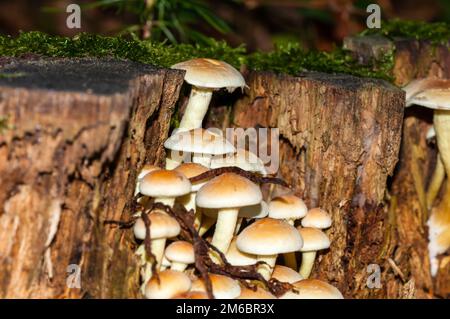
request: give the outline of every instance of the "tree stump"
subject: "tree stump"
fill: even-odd
[[[387,177],[392,174],[398,158],[405,96],[401,90],[381,80],[363,79],[351,76],[316,73],[305,73],[294,77],[261,72],[251,72],[246,79],[250,88],[247,95],[235,104],[231,116],[226,116],[234,126],[247,128],[260,126],[265,127],[279,128],[280,138],[280,175],[292,185],[296,194],[304,198],[309,208],[320,207],[327,210],[332,215],[333,225],[327,232],[332,241],[331,249],[319,253],[312,276],[323,279],[335,285],[348,297],[384,296],[380,289],[370,289],[366,286],[368,265],[383,263],[383,247],[388,226],[387,213],[383,206]]]
[[[104,59],[13,59],[3,58],[0,62],[0,113],[2,124],[0,135],[0,267],[0,298],[24,298],[91,297],[98,298],[135,297],[138,293],[138,272],[133,250],[134,242],[129,233],[104,224],[105,220],[127,220],[133,212],[131,208],[137,172],[144,163],[160,164],[164,157],[163,142],[168,134],[170,119],[183,79],[183,73],[120,60]]]
[[[421,298],[442,297],[447,299],[450,295],[450,263],[443,263],[435,279],[431,277],[428,250],[428,230],[426,224],[429,214],[426,203],[425,195],[435,167],[437,155],[435,141],[427,141],[426,137],[428,129],[432,126],[433,118],[433,110],[417,107],[406,108],[401,149],[400,160],[390,187],[391,198],[390,209],[394,226],[390,235],[389,254],[399,270],[404,274],[404,280],[390,273],[385,275],[384,280],[387,286],[388,297],[398,297],[400,291],[408,289],[407,283],[414,283],[417,297]],[[408,84],[412,79],[433,76],[444,78],[450,78],[450,51],[447,46],[441,45],[436,46],[427,41],[418,41],[410,39],[396,39],[392,41],[385,39],[383,43],[378,37],[374,43],[373,37],[366,37],[356,41],[352,38],[346,39],[346,46],[364,60],[371,57],[370,52],[377,52],[379,47],[387,47],[395,49],[395,64],[393,72],[396,85],[403,86]],[[442,256],[450,262],[450,257]],[[359,45],[363,41],[365,46]],[[366,49],[372,46],[372,50]],[[435,203],[439,202],[439,197]]]

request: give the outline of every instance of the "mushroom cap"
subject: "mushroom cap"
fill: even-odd
[[[235,237],[234,237],[230,244],[230,245],[227,252],[225,256],[227,260],[231,265],[238,266],[246,266],[255,264],[257,261],[257,257],[254,255],[249,254],[242,252],[237,248],[236,243],[237,238]]]
[[[208,168],[200,164],[194,163],[183,163],[174,169],[174,170],[181,173],[187,177],[189,179],[193,177],[197,176],[209,170]],[[198,191],[199,188],[205,184],[205,181],[198,181],[200,182],[192,183],[191,187],[191,191],[194,192]]]
[[[313,208],[308,211],[306,215],[302,220],[301,223],[303,227],[312,227],[321,229],[325,229],[330,227],[332,223],[332,221],[330,215],[324,210],[320,208]]]
[[[155,165],[149,164],[145,164],[141,169],[141,170],[138,175],[138,180],[142,179],[145,175],[151,172],[156,170],[160,170],[161,168]]]
[[[148,216],[150,223],[150,235],[151,239],[165,238],[169,238],[177,236],[180,232],[180,226],[178,222],[172,217],[162,212],[156,211],[152,211]],[[135,223],[133,228],[135,237],[139,239],[145,239],[145,233],[146,231],[145,224],[142,218],[138,218]]]
[[[277,219],[299,219],[305,216],[308,210],[303,200],[298,197],[294,195],[284,195],[277,197],[273,198],[269,203],[269,217]]]
[[[244,229],[237,237],[237,248],[241,251],[246,253],[264,256],[265,255],[272,255],[297,251],[301,249],[303,242],[301,235],[295,228],[283,220],[268,218],[264,218],[258,220]]]
[[[187,275],[182,272],[170,270],[166,270],[159,273],[159,278],[160,282],[158,282],[158,279],[154,276],[150,279],[145,288],[145,294],[146,298],[151,299],[169,299],[181,294],[185,293],[189,291],[191,287],[191,281]]]
[[[236,299],[276,299],[276,297],[272,294],[264,289],[258,286],[256,286],[256,290],[255,291],[251,289],[244,287],[241,288],[241,292],[240,296]]]
[[[225,173],[212,179],[199,189],[197,193],[196,200],[197,206],[207,208],[235,208],[257,204],[261,202],[262,198],[262,194],[259,186],[246,178],[234,173]]]
[[[169,261],[182,263],[187,264],[191,264],[195,262],[195,256],[194,249],[192,244],[186,241],[175,241],[168,245],[165,250],[165,256]]]
[[[245,81],[241,73],[233,67],[227,63],[222,61],[206,58],[197,58],[182,62],[180,62],[170,67],[173,69],[185,70],[186,72],[184,79],[186,82],[197,87],[215,89],[226,88],[231,92],[238,87],[245,87]]]
[[[343,296],[339,290],[333,286],[323,281],[316,279],[306,279],[293,283],[293,285],[297,290],[298,293],[291,291],[286,292],[280,299],[343,299]]]
[[[310,227],[300,228],[302,227],[297,227],[298,231],[302,237],[304,242],[303,246],[300,251],[305,252],[312,251],[316,251],[329,248],[330,246],[330,241],[328,237],[324,232],[319,229]]]
[[[439,109],[450,110],[450,79],[428,78],[423,79],[417,79],[410,82],[407,86],[403,88],[406,94],[406,105],[408,106],[414,104],[434,109]]]
[[[233,280],[233,279],[226,276],[215,274],[208,274],[211,281],[213,294],[216,299],[233,299],[238,297],[241,293],[241,289],[237,281]],[[192,284],[191,291],[195,291],[206,292],[206,288],[204,283],[202,279],[196,279]]]
[[[161,170],[156,170],[149,173],[144,176],[140,183],[140,193],[146,196],[155,197],[178,197],[190,193],[191,189],[191,184],[187,178],[182,174],[174,170],[170,170],[160,169]]]
[[[164,146],[169,149],[176,151],[194,153],[208,154],[217,155],[231,153],[235,152],[235,147],[221,135],[211,131],[212,130],[206,130],[202,128],[198,128],[185,131],[178,131],[173,134],[165,141]]]
[[[276,265],[272,273],[271,277],[276,279],[281,282],[293,283],[304,279],[299,273],[292,269],[288,267],[280,265]]]
[[[268,205],[265,201],[261,201],[261,202],[255,205],[246,206],[239,209],[239,217],[251,219],[256,219],[263,218],[267,216],[269,212]]]
[[[239,149],[233,154],[229,154],[225,156],[221,155],[219,156],[215,156],[211,161],[210,167],[214,169],[215,168],[235,166],[247,171],[256,172],[266,176],[267,172],[264,163],[257,155],[252,152],[248,151],[244,149]]]

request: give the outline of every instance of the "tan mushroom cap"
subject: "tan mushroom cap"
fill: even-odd
[[[145,290],[145,294],[146,298],[151,299],[169,299],[181,294],[185,293],[189,291],[191,287],[191,281],[187,275],[181,272],[177,271],[170,270],[166,270],[159,273],[159,283],[157,278],[154,275],[147,284]]]
[[[200,175],[210,170],[206,167],[200,164],[194,163],[183,163],[174,169],[174,170],[181,173],[187,177],[189,179],[196,176]],[[192,193],[198,191],[199,188],[205,184],[205,181],[199,181],[201,182],[192,183],[191,189]]]
[[[164,145],[167,149],[183,152],[207,154],[214,155],[226,154],[235,152],[235,147],[220,134],[202,128],[190,129],[192,130],[174,132],[165,142]]]
[[[216,299],[233,299],[238,297],[241,293],[241,289],[237,281],[233,280],[233,279],[226,276],[215,274],[208,274],[211,281],[213,294]],[[206,292],[206,288],[204,283],[202,279],[196,279],[192,284],[191,290],[194,291]]]
[[[209,181],[203,186],[200,189],[197,193],[196,202],[199,207],[208,208],[234,208],[257,204],[261,202],[262,198],[262,194],[259,186],[244,177],[234,173],[226,173],[216,177]]]
[[[407,106],[414,104],[434,109],[439,109],[450,110],[450,79],[428,78],[423,79],[417,79],[410,82],[407,86],[403,88],[406,94],[406,102]]]
[[[236,87],[245,87],[245,81],[241,73],[233,67],[227,63],[222,61],[206,58],[197,58],[175,64],[170,68],[175,69],[185,70],[186,72],[184,79],[188,83],[197,87],[216,89],[225,88],[232,92]]]
[[[192,244],[186,241],[175,241],[168,245],[165,251],[165,256],[168,260],[185,264],[191,264],[195,262],[195,258],[194,249]]]
[[[326,249],[330,247],[330,241],[327,235],[319,229],[316,228],[306,227],[305,228],[297,227],[298,231],[302,237],[304,242],[303,246],[300,251],[304,252],[321,250]]]
[[[273,198],[269,203],[269,217],[279,219],[299,219],[305,216],[308,210],[303,200],[298,197],[294,195],[284,195],[277,197]]]
[[[273,272],[271,277],[276,279],[281,282],[293,283],[304,279],[299,273],[292,269],[288,267],[280,265],[276,265],[274,268]]]
[[[269,292],[258,286],[257,286],[255,291],[251,289],[244,287],[241,288],[241,292],[240,296],[236,299],[277,299],[274,295]]]
[[[149,173],[144,176],[140,183],[140,193],[147,196],[154,197],[178,197],[187,194],[191,191],[191,184],[187,178],[182,174],[176,171],[172,170],[168,170],[160,169],[161,170],[156,170]]]
[[[282,220],[270,218],[264,218],[258,220],[244,229],[237,237],[237,246],[239,250],[246,253],[264,256],[265,255],[273,255],[290,252],[299,251],[303,245],[303,241],[301,235],[293,226]]]
[[[292,291],[289,291],[279,298],[282,299],[343,299],[343,296],[339,290],[333,286],[323,281],[316,279],[307,279],[296,282],[292,285],[297,289],[298,294]]]
[[[179,223],[175,219],[168,215],[162,212],[156,211],[152,211],[148,216],[150,223],[150,233],[151,239],[165,238],[169,238],[177,236],[180,232],[180,227]],[[138,218],[135,223],[134,228],[133,227],[135,237],[139,239],[145,239],[145,234],[146,230],[144,221],[140,218]]]
[[[330,215],[324,210],[320,208],[314,208],[309,210],[305,217],[302,219],[301,223],[303,227],[312,227],[321,229],[325,229],[330,227],[332,223],[332,221]]]
[[[227,252],[225,256],[227,260],[231,265],[238,266],[246,266],[256,264],[257,260],[256,256],[242,252],[237,248],[236,243],[237,238],[235,237],[234,237],[230,244],[230,245]]]
[[[245,170],[253,172],[257,172],[263,175],[267,174],[267,172],[263,161],[254,153],[244,149],[239,149],[233,154],[223,155],[214,157],[211,162],[211,168],[215,168],[235,166]]]
[[[145,175],[151,172],[156,170],[160,170],[161,168],[155,165],[149,164],[145,164],[141,169],[138,175],[138,179],[142,179]]]
[[[267,216],[269,212],[268,205],[265,201],[261,201],[261,202],[255,205],[246,206],[241,208],[239,211],[239,217],[251,219],[256,219],[263,218]]]

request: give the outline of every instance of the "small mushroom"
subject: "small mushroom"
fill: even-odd
[[[214,169],[224,167],[230,167],[234,166],[250,172],[256,172],[264,176],[267,175],[267,171],[265,167],[264,162],[254,153],[244,149],[239,149],[233,154],[221,155],[217,155],[212,158],[210,168]]]
[[[192,154],[192,161],[209,168],[212,156],[226,154],[235,152],[234,146],[223,137],[220,131],[211,129],[206,130],[201,128],[186,131],[178,130],[165,141],[164,145],[167,149],[171,150],[168,155],[169,161],[166,160],[166,169],[172,169],[179,165],[184,159],[187,153]],[[177,152],[181,152],[182,156],[174,154],[175,150]]]
[[[186,293],[191,289],[191,281],[189,277],[182,272],[171,270],[166,270],[159,273],[158,277],[154,276],[149,280],[145,287],[145,297],[149,299],[169,299],[181,294]]]
[[[281,282],[293,283],[304,279],[298,272],[293,270],[292,268],[280,265],[276,265],[274,268],[271,278],[274,278]]]
[[[165,256],[171,263],[171,270],[182,271],[186,269],[189,264],[193,264],[195,262],[195,258],[194,249],[192,244],[186,241],[176,241],[168,245],[165,251]]]
[[[287,222],[283,220],[268,218],[264,218],[256,221],[244,229],[237,237],[237,248],[241,251],[248,254],[257,255],[257,260],[265,262],[265,265],[261,265],[257,270],[264,278],[268,280],[272,273],[278,254],[299,251],[303,245],[303,241],[299,232]]]
[[[304,228],[298,227],[297,229],[304,241],[303,247],[301,248],[302,256],[302,262],[300,267],[299,272],[302,277],[306,279],[308,278],[312,270],[317,251],[329,248],[330,246],[330,241],[327,235],[320,230],[316,228]]]
[[[238,297],[241,293],[241,289],[237,281],[229,277],[223,275],[215,274],[210,274],[208,275],[212,285],[212,290],[213,294],[216,299],[234,299]],[[191,291],[200,292],[206,292],[206,287],[202,279],[198,279],[193,281]]]
[[[197,206],[205,208],[218,209],[216,228],[213,236],[212,243],[219,251],[226,253],[233,236],[240,208],[249,205],[254,205],[261,202],[262,198],[262,194],[260,188],[251,181],[237,174],[231,173],[226,173],[212,179],[198,190],[196,200]]]
[[[177,171],[159,169],[146,174],[140,182],[140,193],[146,196],[153,197],[156,201],[172,207],[176,198],[187,194],[191,192],[191,184],[185,176]]]
[[[147,164],[143,166],[137,177],[135,190],[134,195],[136,196],[139,192],[139,187],[140,183],[146,174],[156,170],[160,170],[161,168],[157,166],[149,164]]]
[[[320,208],[313,208],[308,211],[308,212],[304,218],[302,219],[301,224],[304,227],[311,227],[321,229],[326,229],[330,227],[331,227],[332,221],[330,215],[324,210]]]
[[[279,298],[281,299],[344,299],[343,295],[338,289],[331,285],[321,280],[315,279],[305,279],[292,284],[295,290],[296,291],[289,291]]]
[[[192,183],[191,192],[179,198],[179,202],[181,202],[185,207],[187,211],[193,210],[195,215],[194,220],[194,227],[198,230],[200,226],[202,217],[201,211],[196,209],[196,199],[197,191],[207,182],[203,181],[198,181],[200,182]],[[175,171],[179,172],[185,175],[188,179],[201,174],[207,171],[209,169],[202,165],[194,163],[183,163],[176,167]]]
[[[237,238],[235,236],[231,242],[231,243],[225,256],[227,260],[231,265],[238,266],[245,266],[252,265],[256,264],[257,260],[256,256],[242,252],[237,248],[236,243]]]
[[[192,85],[188,104],[180,123],[179,129],[184,130],[190,130],[202,127],[202,122],[205,116],[214,91],[225,87],[229,92],[233,92],[237,88],[243,88],[246,86],[245,81],[240,72],[226,62],[204,58],[198,58],[174,64],[171,68],[187,71],[183,80]]]
[[[235,230],[235,234],[236,236],[239,232],[241,227],[242,222],[244,218],[248,220],[254,219],[258,219],[263,218],[267,216],[269,212],[268,205],[265,201],[261,201],[259,204],[242,207],[239,211],[238,220]]]

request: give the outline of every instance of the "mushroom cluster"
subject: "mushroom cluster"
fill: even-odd
[[[193,85],[189,102],[179,128],[167,139],[165,146],[169,154],[164,168],[148,165],[143,167],[136,180],[136,199],[140,208],[133,227],[135,238],[141,244],[135,253],[140,257],[142,292],[146,298],[173,298],[202,299],[210,297],[252,299],[291,298],[343,298],[341,293],[332,285],[317,279],[308,279],[314,264],[317,252],[329,248],[330,240],[322,230],[331,227],[331,219],[328,213],[319,208],[308,209],[302,199],[291,193],[271,198],[270,194],[264,196],[259,182],[248,176],[266,176],[264,164],[257,155],[245,150],[237,149],[224,138],[220,131],[207,130],[201,127],[213,90],[224,88],[231,90],[246,86],[242,74],[224,62],[208,59],[195,59],[172,66],[186,71],[186,81]],[[184,214],[193,215],[189,218],[195,237],[182,236],[187,226],[170,213],[181,205]],[[208,243],[207,256],[213,265],[208,268],[201,265],[197,239]],[[254,273],[247,278],[219,271],[220,267],[232,267]],[[269,288],[269,283],[287,287],[282,294],[277,294]],[[302,262],[297,267],[297,260]]]

